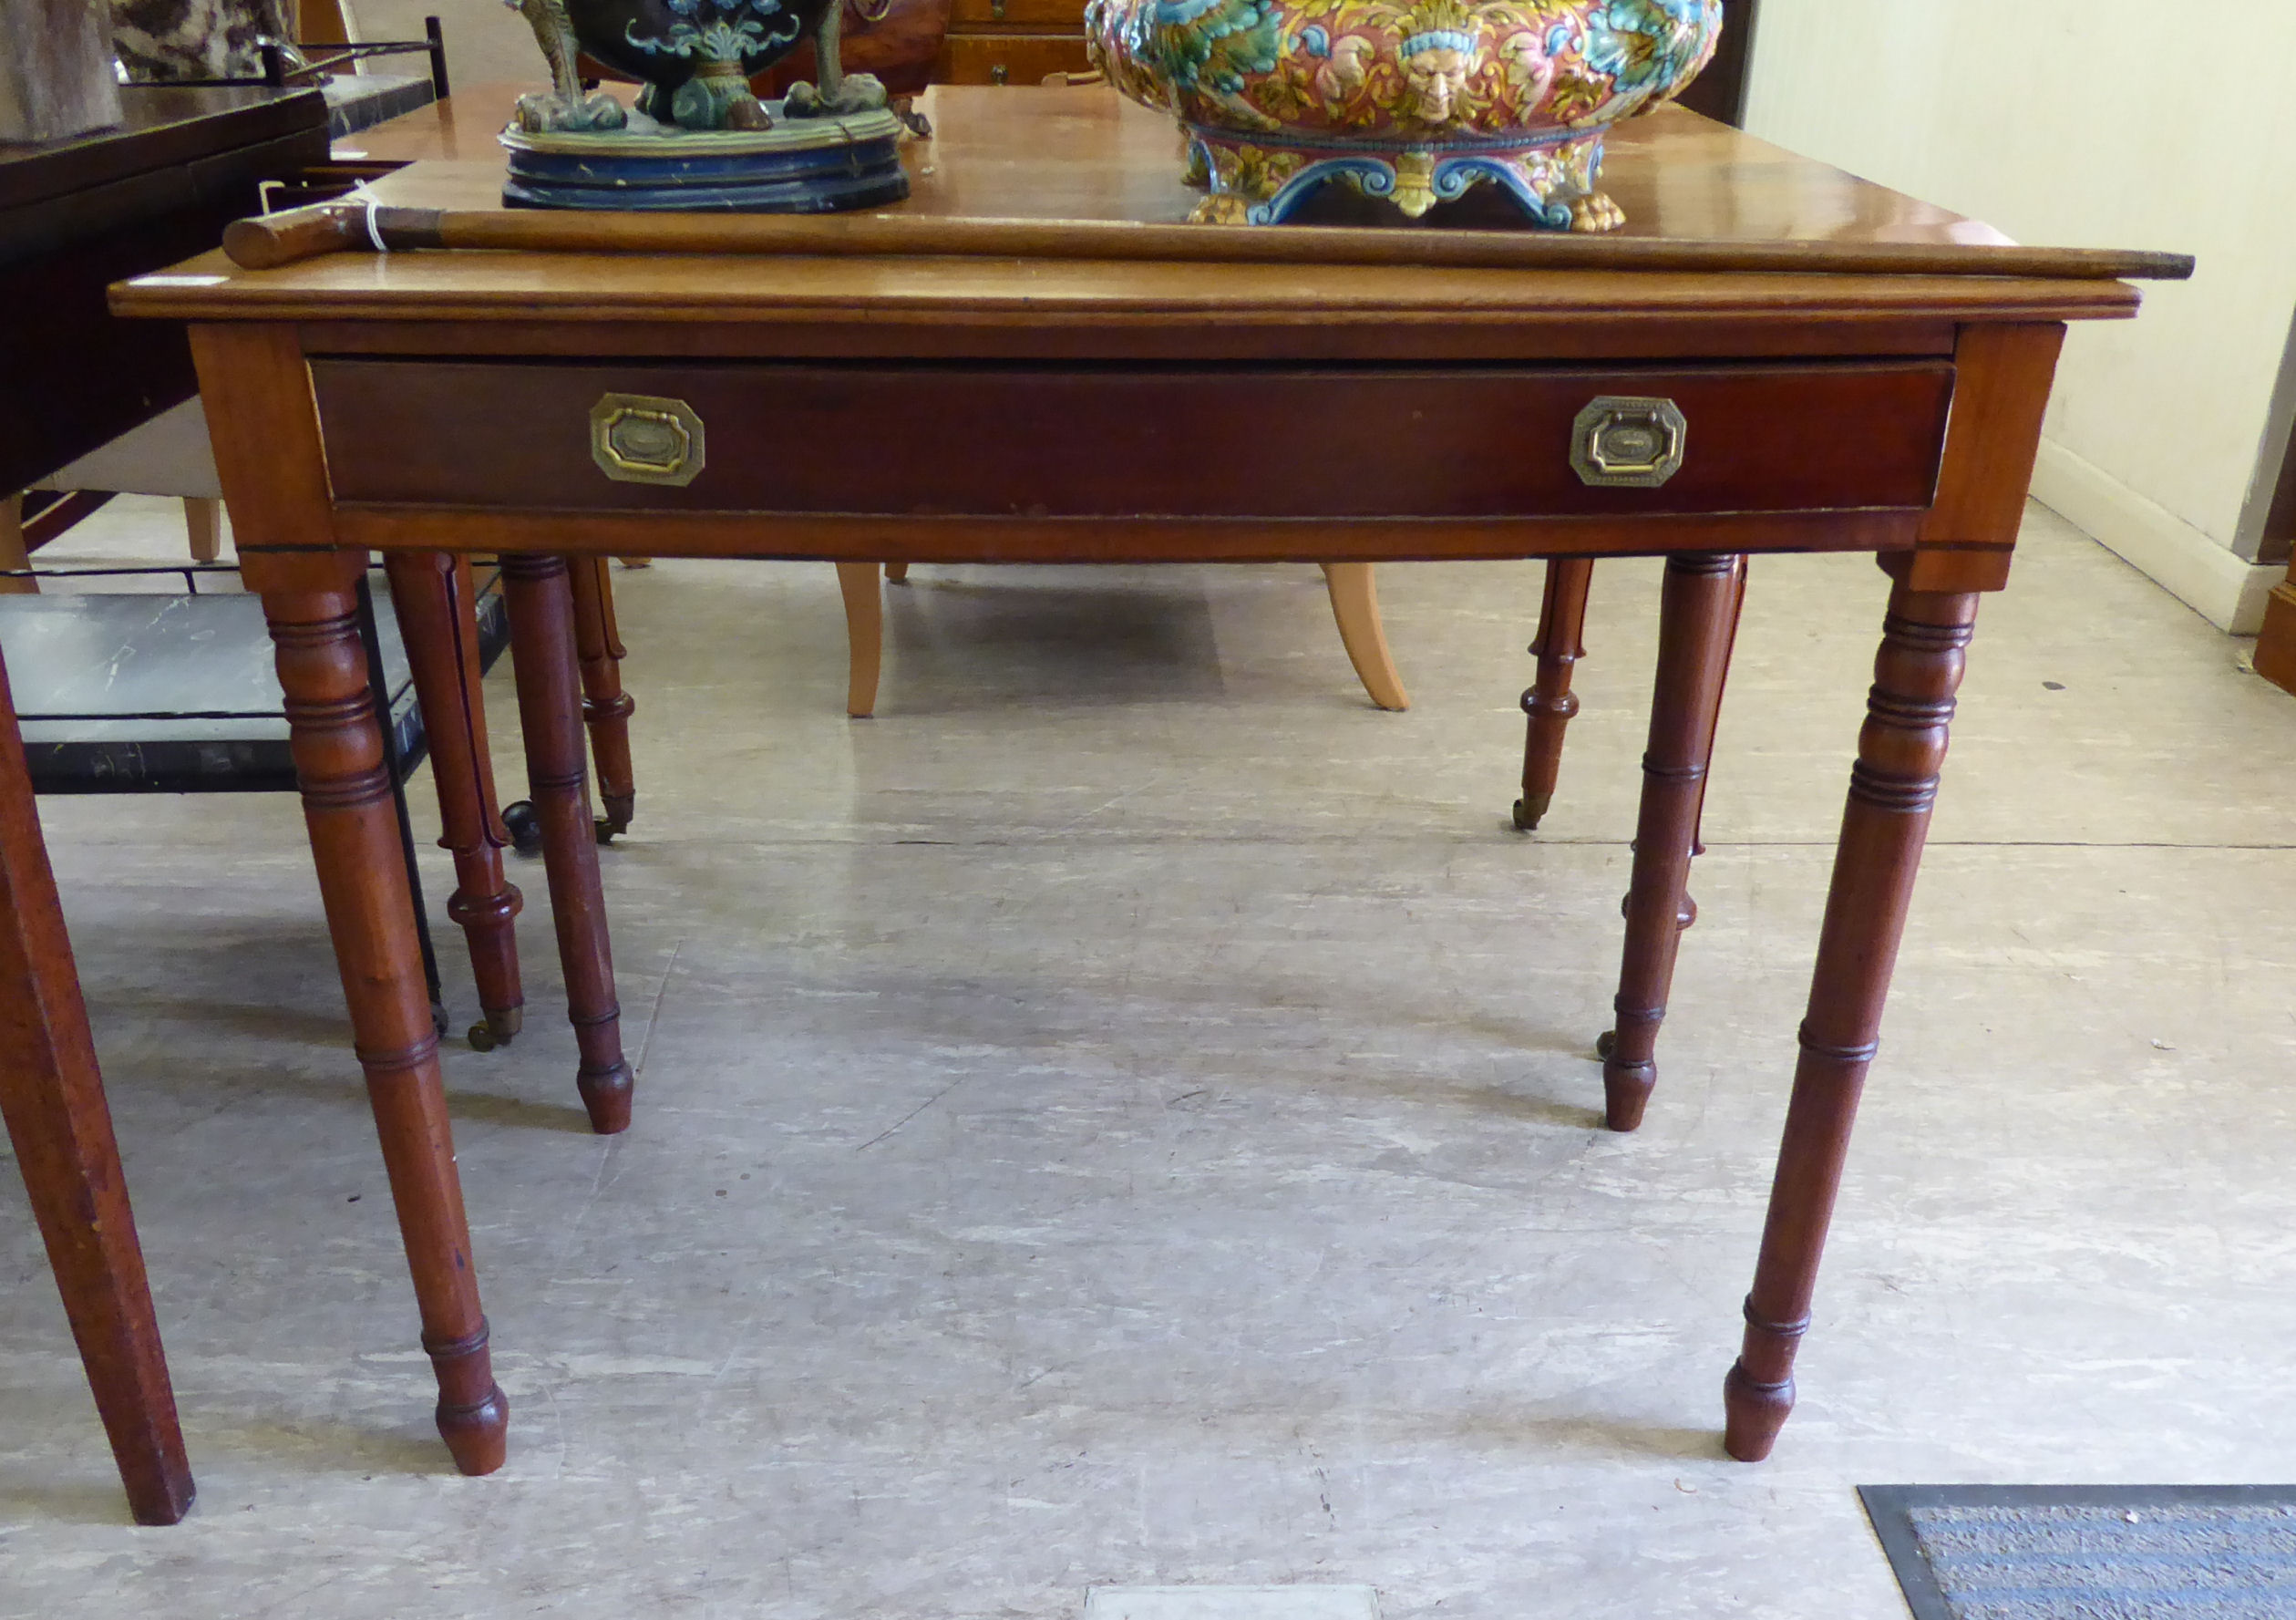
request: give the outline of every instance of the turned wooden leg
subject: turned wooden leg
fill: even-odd
[[[1326,580],[1327,591],[1344,645],[1354,669],[1375,705],[1389,711],[1408,710],[1409,700],[1393,664],[1385,635],[1376,596],[1373,564],[1366,562],[1328,562],[1322,565]]]
[[[1878,1045],[1879,1029],[1934,800],[1979,599],[1976,594],[1914,593],[1901,584],[1893,589],[1838,846],[1795,1078],[1746,1320],[1742,1355],[1725,1380],[1726,1450],[1740,1461],[1766,1459],[1793,1405],[1795,1352],[1809,1324],[1817,1272],[1839,1183],[1862,1083]]]
[[[188,1511],[195,1493],[66,927],[36,813],[32,789],[4,668],[0,670],[0,1109],[136,1522],[149,1525],[175,1524]]]
[[[447,910],[467,938],[483,1016],[468,1037],[479,1050],[510,1043],[522,1027],[523,1002],[514,920],[522,908],[522,896],[506,876],[501,851],[510,841],[497,806],[481,690],[475,590],[467,559],[438,552],[398,552],[386,557],[386,572],[422,713],[443,829],[440,843],[453,853],[458,885]]]
[[[635,703],[623,689],[619,667],[627,652],[620,640],[607,562],[603,557],[572,559],[569,565],[583,698],[582,709],[595,760],[603,815],[596,833],[602,843],[628,830],[634,810],[634,779],[627,726]]]
[[[1548,561],[1539,627],[1529,651],[1537,660],[1536,682],[1522,695],[1521,705],[1528,717],[1521,796],[1513,806],[1514,826],[1526,832],[1536,829],[1550,807],[1556,787],[1566,730],[1580,704],[1570,689],[1574,665],[1583,655],[1582,631],[1593,560],[1586,558],[1560,558]]]
[[[588,789],[568,562],[562,557],[509,554],[501,558],[531,800],[541,827],[546,872],[572,1023],[581,1054],[577,1085],[595,1131],[606,1135],[626,1129],[631,1119],[633,1076],[622,1048],[609,937]]]
[[[881,667],[882,631],[882,607],[877,564],[870,562],[840,562],[836,565],[845,611],[849,639],[849,717],[868,717],[873,714]],[[887,564],[888,575],[894,565]]]
[[[1683,553],[1668,560],[1662,600],[1659,656],[1631,882],[1625,906],[1625,940],[1614,1027],[1602,1044],[1607,1125],[1616,1131],[1638,1127],[1656,1076],[1654,1053],[1682,931],[1695,916],[1685,908],[1687,877],[1735,617],[1736,558]]]
[[[433,1360],[440,1389],[437,1423],[458,1468],[469,1475],[491,1472],[505,1460],[508,1408],[490,1371],[487,1325],[480,1307],[408,884],[357,624],[355,575],[334,587],[275,588],[263,593],[319,882],[421,1314],[424,1347]]]

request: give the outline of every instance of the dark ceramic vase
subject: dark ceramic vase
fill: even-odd
[[[816,34],[831,0],[563,0],[576,39],[588,55],[652,87],[640,106],[656,119],[691,128],[713,128],[721,121],[702,102],[722,103],[746,96],[746,82]]]

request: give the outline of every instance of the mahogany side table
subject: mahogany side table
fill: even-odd
[[[2017,249],[1990,230],[1676,110],[1620,131],[1605,178],[1631,221],[1622,237],[1533,245],[1519,267],[1432,266],[1346,232],[1269,240],[1298,263],[1222,261],[1218,238],[1189,236],[1169,124],[1104,94],[941,88],[911,202],[892,216],[773,224],[775,253],[756,223],[503,214],[499,161],[418,162],[376,183],[376,205],[422,211],[415,253],[347,252],[256,272],[213,254],[117,290],[120,312],[188,320],[248,583],[263,593],[279,653],[320,881],[440,1386],[439,1425],[460,1467],[483,1473],[503,1460],[508,1408],[495,1383],[350,594],[366,555],[486,551],[504,556],[534,794],[557,854],[551,881],[583,1044],[582,1088],[594,1119],[627,1109],[582,754],[568,561],[618,554],[912,562],[1219,562],[1667,556],[1656,686],[1606,1093],[1609,1123],[1632,1130],[1648,1099],[1744,555],[1825,550],[1875,553],[1891,580],[1740,1359],[1726,1382],[1728,1450],[1759,1460],[1783,1424],[1858,1092],[1871,1060],[1980,600],[2005,583],[2064,322],[2133,315],[2138,294],[2118,276],[2188,273],[2156,256]],[[465,250],[540,230],[571,232],[548,250]]]

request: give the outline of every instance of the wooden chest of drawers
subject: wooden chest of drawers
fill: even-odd
[[[944,83],[1035,85],[1054,73],[1088,70],[1082,29],[1084,0],[953,0],[948,32],[935,78]]]

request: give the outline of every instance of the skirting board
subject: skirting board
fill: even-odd
[[[2268,593],[2288,574],[2285,566],[2260,566],[2246,562],[2198,529],[2045,437],[2041,445],[2031,495],[2127,562],[2219,628],[2235,635],[2254,635],[2261,626]]]

